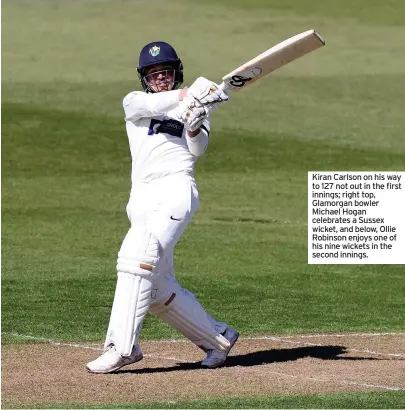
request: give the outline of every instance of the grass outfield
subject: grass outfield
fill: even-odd
[[[405,302],[404,266],[398,265],[307,265],[307,172],[319,170],[405,171],[404,56],[405,29],[403,1],[265,1],[251,0],[249,9],[243,1],[202,2],[173,0],[165,12],[165,23],[158,23],[163,1],[72,1],[68,2],[8,0],[2,2],[3,43],[2,92],[2,343],[23,342],[17,334],[61,340],[99,341],[104,338],[114,292],[116,253],[129,225],[124,212],[129,190],[130,162],[121,104],[124,94],[139,87],[136,75],[137,56],[141,46],[154,39],[163,39],[173,44],[183,60],[187,85],[200,75],[219,81],[222,75],[281,40],[314,26],[325,38],[328,46],[286,67],[265,80],[231,96],[231,102],[213,114],[212,135],[208,153],[197,162],[196,176],[202,200],[200,209],[176,249],[176,271],[180,283],[194,292],[211,313],[237,327],[245,335],[340,331],[402,331]],[[159,321],[148,317],[141,336],[147,340],[180,336]],[[342,402],[327,399],[341,407],[378,406],[378,395],[346,395]],[[328,402],[270,398],[265,406],[328,407]],[[388,405],[397,406],[400,394],[387,394]],[[206,404],[221,407],[220,401]],[[261,407],[259,398],[252,407]]]
[[[323,395],[291,396],[242,398],[210,400],[204,400],[181,402],[156,402],[149,405],[128,405],[124,404],[117,406],[88,406],[85,408],[153,408],[184,409],[201,408],[213,409],[228,408],[273,408],[277,409],[286,408],[307,408],[321,409],[325,408],[340,409],[344,408],[351,409],[360,408],[364,409],[399,408],[403,408],[405,397],[404,392],[393,392],[382,394],[373,392],[371,393],[346,393]],[[84,408],[81,406],[70,406],[66,408]],[[53,408],[61,408],[57,406]],[[42,406],[40,408],[47,408]]]

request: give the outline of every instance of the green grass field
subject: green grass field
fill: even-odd
[[[179,402],[162,403],[156,402],[149,405],[132,405],[122,404],[115,406],[102,407],[98,406],[91,406],[85,408],[117,408],[121,409],[132,408],[148,408],[155,409],[159,408],[176,409],[214,409],[231,408],[235,409],[252,408],[273,408],[277,409],[282,408],[288,408],[292,409],[301,408],[316,408],[320,409],[329,408],[345,408],[349,409],[360,408],[374,409],[385,408],[401,408],[403,404],[404,396],[403,392],[390,392],[383,395],[375,392],[371,393],[346,393],[323,395],[319,395],[268,397],[236,398],[228,399],[206,400]],[[83,405],[69,406],[69,408],[84,408]],[[57,406],[51,408],[62,408]]]
[[[25,341],[18,334],[68,341],[100,341],[104,338],[114,291],[116,254],[128,227],[125,208],[129,190],[130,162],[121,103],[124,94],[139,87],[136,70],[139,49],[147,42],[162,39],[174,45],[183,61],[187,86],[200,74],[218,82],[231,69],[287,37],[310,28],[317,28],[327,41],[326,47],[280,70],[254,86],[231,96],[231,102],[213,114],[210,148],[198,162],[195,172],[201,196],[201,207],[175,251],[177,276],[181,284],[193,291],[210,312],[238,328],[244,335],[360,331],[403,331],[405,302],[404,265],[307,265],[307,172],[319,170],[405,171],[404,67],[405,5],[402,0],[331,0],[171,1],[163,13],[164,1],[8,1],[3,1],[2,132],[2,343],[19,343]],[[386,392],[347,399],[347,407],[402,406]],[[161,322],[148,317],[141,336],[147,340],[180,336]],[[266,405],[281,407],[327,406],[326,402],[310,401],[298,397],[293,403],[269,398]],[[345,400],[329,402],[344,408]],[[250,406],[266,407],[253,399]]]

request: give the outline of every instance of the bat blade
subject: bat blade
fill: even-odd
[[[221,88],[225,90],[238,90],[258,80],[291,62],[325,45],[325,43],[321,36],[314,30],[309,30],[292,37],[276,45],[224,76],[222,80]]]

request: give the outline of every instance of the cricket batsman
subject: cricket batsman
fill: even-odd
[[[116,289],[103,352],[97,359],[88,363],[86,369],[93,373],[109,373],[141,360],[143,356],[139,344],[139,337],[145,315],[149,312],[167,322],[207,354],[201,365],[210,368],[216,368],[224,363],[232,347],[240,334],[225,323],[217,321],[208,314],[191,292],[181,287],[176,280],[173,262],[174,247],[199,206],[199,196],[194,176],[195,161],[207,150],[210,130],[210,111],[228,100],[228,96],[213,82],[200,76],[189,88],[180,89],[183,79],[183,65],[174,49],[168,43],[157,41],[146,45],[140,52],[138,74],[144,92],[130,92],[123,100],[126,128],[132,160],[131,189],[129,201],[126,210],[131,225],[118,253]]]

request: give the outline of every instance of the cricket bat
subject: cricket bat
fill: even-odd
[[[314,30],[309,30],[292,37],[278,44],[237,68],[222,78],[223,81],[219,87],[226,91],[231,90],[238,90],[258,80],[291,62],[325,45],[325,42],[319,34]]]

